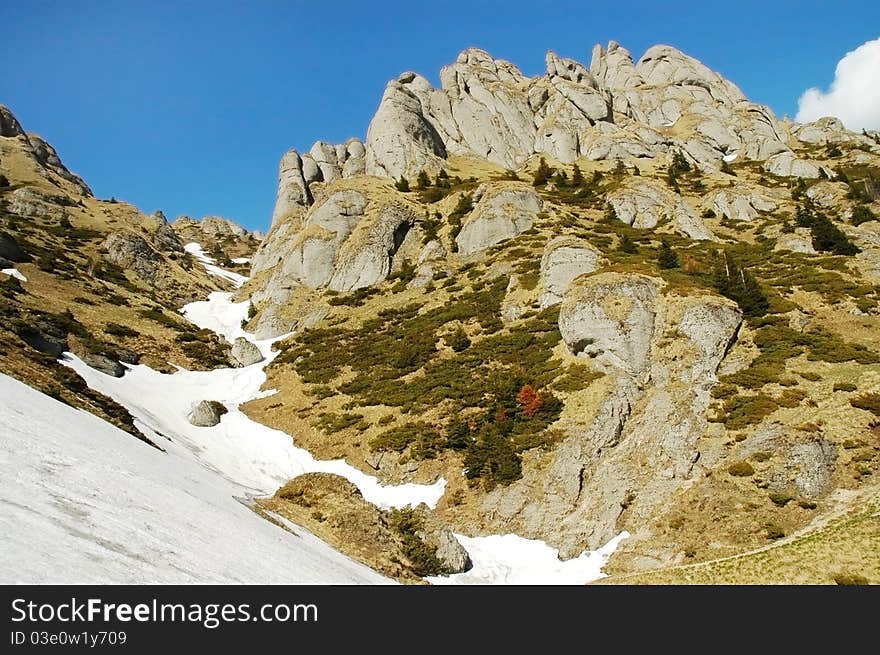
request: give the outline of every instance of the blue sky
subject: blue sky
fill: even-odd
[[[880,3],[874,2],[559,2],[417,2],[271,2],[267,1],[147,2],[4,0],[0,60],[5,63],[0,83],[0,103],[9,105],[27,130],[38,132],[56,147],[66,164],[85,178],[99,197],[117,196],[148,212],[161,208],[168,216],[222,214],[258,230],[267,228],[274,199],[278,159],[288,147],[307,149],[316,139],[339,142],[353,136],[363,137],[387,81],[406,69],[418,71],[437,84],[439,70],[467,46],[478,46],[513,62],[529,75],[542,74],[544,54],[548,48],[589,65],[592,45],[617,39],[637,57],[654,42],[675,45],[736,82],[751,99],[770,105],[780,115],[796,115],[798,98],[809,86],[828,87],[837,62],[849,51],[880,35]]]

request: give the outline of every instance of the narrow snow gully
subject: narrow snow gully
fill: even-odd
[[[242,328],[250,302],[232,302],[232,292],[213,292],[206,301],[191,302],[180,311],[191,323],[220,335],[231,343],[241,336],[256,345],[265,359],[248,367],[193,371],[180,368],[173,374],[162,374],[144,365],[130,366],[121,379],[97,371],[69,352],[61,362],[75,370],[89,386],[121,403],[135,418],[135,426],[160,446],[166,439],[185,447],[202,465],[220,474],[247,496],[270,495],[289,480],[310,471],[338,474],[356,485],[366,500],[384,509],[425,504],[433,509],[444,493],[447,481],[442,477],[432,484],[385,485],[342,460],[317,460],[306,450],[295,446],[292,436],[249,419],[238,407],[247,401],[272,395],[276,390],[260,390],[266,379],[265,368],[277,355],[271,345],[289,335],[260,341]],[[601,568],[627,534],[623,533],[598,550],[561,562],[557,550],[538,540],[529,540],[513,534],[474,537],[456,536],[470,554],[474,565],[467,573],[428,579],[435,584],[584,584],[603,576]],[[194,406],[204,400],[220,401],[228,410],[214,427],[194,427],[187,418]],[[217,267],[196,242],[185,246],[211,274],[229,280],[238,287],[248,279]]]

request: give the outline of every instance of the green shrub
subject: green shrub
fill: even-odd
[[[869,393],[850,400],[851,406],[860,409],[871,412],[880,417],[880,393]]]
[[[858,205],[854,208],[851,220],[852,224],[858,226],[866,222],[877,220],[877,216],[865,205]]]
[[[448,345],[456,352],[462,352],[471,346],[471,341],[462,327],[458,327],[455,332],[448,337]]]
[[[779,507],[784,507],[795,498],[792,495],[786,492],[771,492],[768,497],[773,504]]]
[[[104,332],[111,335],[121,337],[135,337],[139,336],[139,332],[124,325],[113,322],[108,322],[103,329]]]
[[[797,222],[799,226],[810,228],[812,233],[812,245],[817,251],[830,252],[840,255],[854,255],[859,253],[860,249],[850,241],[848,237],[826,217],[815,209],[811,204],[807,203],[799,207],[797,213]]]
[[[754,468],[747,461],[742,461],[730,465],[727,470],[730,475],[738,477],[750,477],[755,473]]]

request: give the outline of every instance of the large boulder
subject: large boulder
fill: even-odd
[[[498,188],[491,188],[484,193],[464,222],[461,230],[456,239],[459,252],[465,256],[487,249],[491,246],[514,237],[528,230],[532,227],[544,203],[534,190],[523,185],[506,185]]]
[[[234,366],[241,367],[249,366],[263,361],[264,357],[257,346],[253,343],[242,337],[238,337],[234,341],[230,351],[230,359]]]
[[[811,179],[819,178],[820,171],[818,166],[810,162],[797,158],[792,151],[785,151],[774,155],[767,159],[763,165],[763,169],[772,174],[783,177],[797,177]]]
[[[545,247],[541,261],[540,273],[542,286],[544,290],[540,300],[541,307],[547,307],[559,303],[573,281],[579,276],[597,271],[601,258],[600,253],[586,241],[572,237],[561,236],[551,239]]]
[[[189,422],[194,426],[203,427],[212,427],[220,423],[221,418],[228,410],[222,403],[215,401],[203,400],[196,404],[191,411],[188,417]]]

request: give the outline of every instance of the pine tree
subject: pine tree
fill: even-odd
[[[686,173],[691,171],[691,165],[681,151],[677,151],[673,154],[672,167],[678,173]]]
[[[553,173],[553,169],[547,164],[546,160],[542,157],[540,159],[538,167],[535,172],[533,179],[533,186],[538,187],[546,185]]]
[[[571,184],[575,187],[581,187],[584,183],[584,179],[581,171],[578,165],[574,164],[572,171]]]
[[[722,252],[716,263],[713,273],[713,285],[720,294],[736,302],[745,315],[755,317],[765,316],[769,309],[769,302],[760,285],[754,276],[734,261],[726,252]]]
[[[423,190],[430,186],[431,186],[431,181],[428,175],[424,170],[420,170],[416,182],[416,189]]]
[[[623,234],[620,239],[618,246],[618,251],[628,254],[634,254],[638,252],[638,245],[627,234]]]
[[[410,186],[408,181],[405,177],[401,175],[400,179],[395,182],[395,187],[398,191],[406,193],[410,191]]]
[[[606,203],[605,208],[605,212],[604,217],[606,221],[610,222],[614,222],[620,220],[615,208],[611,203]]]
[[[679,267],[679,260],[677,255],[666,240],[662,240],[658,256],[658,264],[661,269],[673,269]]]
[[[622,160],[617,160],[616,165],[612,173],[618,178],[626,176],[627,172],[627,169]]]

